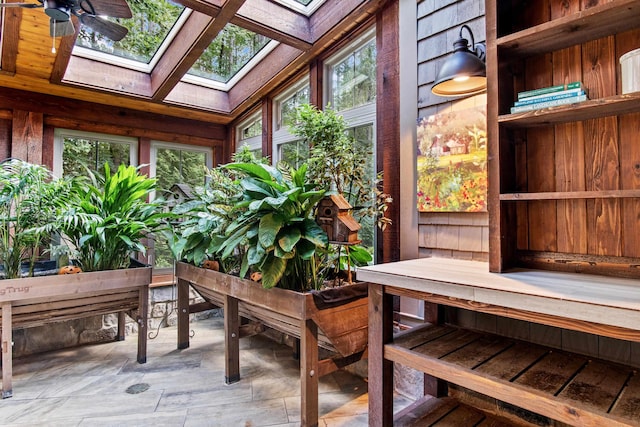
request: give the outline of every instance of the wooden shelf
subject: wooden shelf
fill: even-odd
[[[610,190],[606,191],[583,191],[559,192],[513,193],[505,193],[500,195],[500,201],[521,201],[544,200],[560,200],[583,199],[608,199],[631,198],[635,198],[640,197],[640,190]]]
[[[519,113],[500,115],[497,121],[502,125],[515,128],[520,127],[529,127],[542,126],[599,118],[616,115],[622,115],[631,113],[640,112],[640,92],[636,92],[629,94],[625,94],[585,101],[579,103],[545,108]]]
[[[589,8],[577,13],[560,18],[511,34],[496,39],[497,46],[501,51],[500,56],[513,59],[561,49],[632,29],[637,28],[640,21],[640,3],[636,0],[618,0]]]
[[[536,413],[573,425],[634,426],[640,416],[640,407],[635,403],[640,396],[640,378],[635,368],[619,365],[508,338],[447,326],[426,325],[395,339],[393,343],[384,345],[384,357],[390,360]]]

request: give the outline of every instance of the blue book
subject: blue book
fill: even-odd
[[[550,101],[560,99],[568,98],[576,96],[585,95],[585,91],[581,89],[572,89],[552,94],[536,96],[522,99],[524,100],[517,101],[513,104],[516,106],[520,106],[533,104],[533,103]]]
[[[511,107],[511,113],[517,113],[556,106],[571,104],[586,101],[588,96],[584,95],[580,95],[567,98],[553,100],[541,102],[537,102],[529,105],[517,106]]]

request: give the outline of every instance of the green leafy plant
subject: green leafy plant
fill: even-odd
[[[242,197],[235,203],[233,214],[237,217],[225,230],[225,239],[218,250],[222,260],[234,255],[239,247],[245,247],[240,274],[243,278],[251,268],[261,272],[263,287],[268,288],[276,286],[300,291],[319,288],[321,283],[317,274],[320,266],[319,258],[328,242],[327,235],[315,221],[313,215],[316,204],[324,196],[325,190],[314,190],[312,185],[306,181],[307,166],[303,165],[299,169],[288,171],[290,178],[274,167],[265,164],[243,163],[226,164],[227,169],[243,172],[244,176],[238,181],[242,189]]]
[[[17,159],[10,159],[0,163],[0,261],[3,265],[5,278],[16,278],[22,275],[22,264],[27,261],[28,267],[27,275],[32,277],[34,270],[34,265],[43,251],[42,248],[49,245],[51,232],[40,228],[54,220],[57,206],[68,201],[71,184],[68,180],[55,180],[48,169],[40,165],[36,165]]]
[[[343,195],[354,208],[354,215],[358,218],[373,217],[382,230],[391,222],[384,214],[392,200],[390,196],[384,193],[378,188],[383,176],[374,174],[367,165],[373,154],[355,140],[347,131],[347,124],[343,117],[328,107],[323,111],[310,104],[302,104],[296,109],[295,124],[289,129],[293,134],[302,137],[311,149],[308,161],[309,169],[308,175],[317,188],[325,188]]]
[[[138,167],[120,165],[112,175],[109,165],[105,162],[103,178],[90,173],[90,183],[76,177],[72,203],[68,204],[60,213],[57,221],[48,227],[60,229],[64,237],[71,242],[72,254],[82,271],[96,271],[125,268],[129,266],[131,253],[137,251],[146,254],[146,248],[142,241],[152,232],[162,230],[166,225],[166,221],[171,215],[163,211],[164,200],[146,201],[155,187],[155,180],[140,174]]]

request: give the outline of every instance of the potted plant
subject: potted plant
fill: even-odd
[[[2,308],[2,397],[12,396],[11,376],[12,356],[12,329],[43,325],[53,322],[118,312],[119,316],[117,339],[124,339],[124,312],[128,313],[138,322],[138,362],[146,363],[146,326],[148,306],[148,286],[151,280],[151,268],[147,266],[129,268],[131,251],[144,251],[142,240],[149,233],[161,227],[167,214],[161,214],[162,201],[146,202],[156,182],[143,176],[137,168],[121,166],[113,175],[106,164],[103,178],[92,177],[91,183],[78,178],[68,181],[50,181],[51,189],[65,189],[64,193],[53,194],[50,190],[48,202],[37,206],[47,206],[46,224],[26,220],[34,211],[30,210],[38,197],[32,194],[33,186],[22,185],[4,186],[0,189],[4,197],[12,197],[9,219],[14,224],[6,228],[11,235],[9,242],[27,241],[36,244],[50,239],[55,235],[64,242],[69,241],[72,245],[68,252],[83,271],[79,274],[21,278],[0,280],[0,304]],[[36,171],[44,177],[41,167],[22,164],[19,170]]]
[[[331,274],[372,260],[370,251],[360,246],[331,244],[326,233],[316,221],[318,202],[327,194],[346,194],[354,203],[361,215],[383,213],[389,200],[375,188],[377,181],[365,179],[362,173],[367,153],[353,147],[355,141],[345,134],[346,127],[340,116],[305,106],[299,112],[298,129],[313,146],[309,162],[296,169],[281,164],[275,167],[253,158],[244,150],[229,164],[215,168],[207,185],[196,191],[197,197],[173,212],[186,218],[169,239],[177,260],[176,273],[178,280],[178,348],[189,346],[188,319],[190,311],[187,295],[189,284],[208,301],[224,308],[227,359],[226,382],[239,381],[238,339],[245,329],[240,327],[239,315],[300,339],[301,352],[302,408],[303,425],[317,423],[317,382],[319,377],[363,357],[367,342],[367,284],[363,283],[328,289],[326,284]],[[318,346],[332,350],[336,356],[321,363],[318,359]],[[215,258],[221,271],[200,268],[201,262]],[[327,156],[337,161],[326,164]],[[252,333],[260,328],[245,328]],[[233,272],[226,265],[236,265]],[[374,199],[380,203],[366,204]]]

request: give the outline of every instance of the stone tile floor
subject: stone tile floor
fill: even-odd
[[[13,397],[0,401],[0,426],[154,426],[239,426],[248,427],[271,426],[296,426],[300,424],[300,386],[298,365],[289,348],[261,335],[241,340],[241,381],[231,385],[224,384],[224,340],[222,318],[213,318],[192,323],[193,336],[189,349],[176,350],[176,327],[162,328],[158,337],[148,341],[147,364],[136,363],[136,336],[130,336],[124,341],[55,351],[14,360]],[[367,426],[368,420],[367,382],[343,370],[321,378],[319,399],[321,426]],[[398,396],[397,406],[401,407],[409,402]]]

